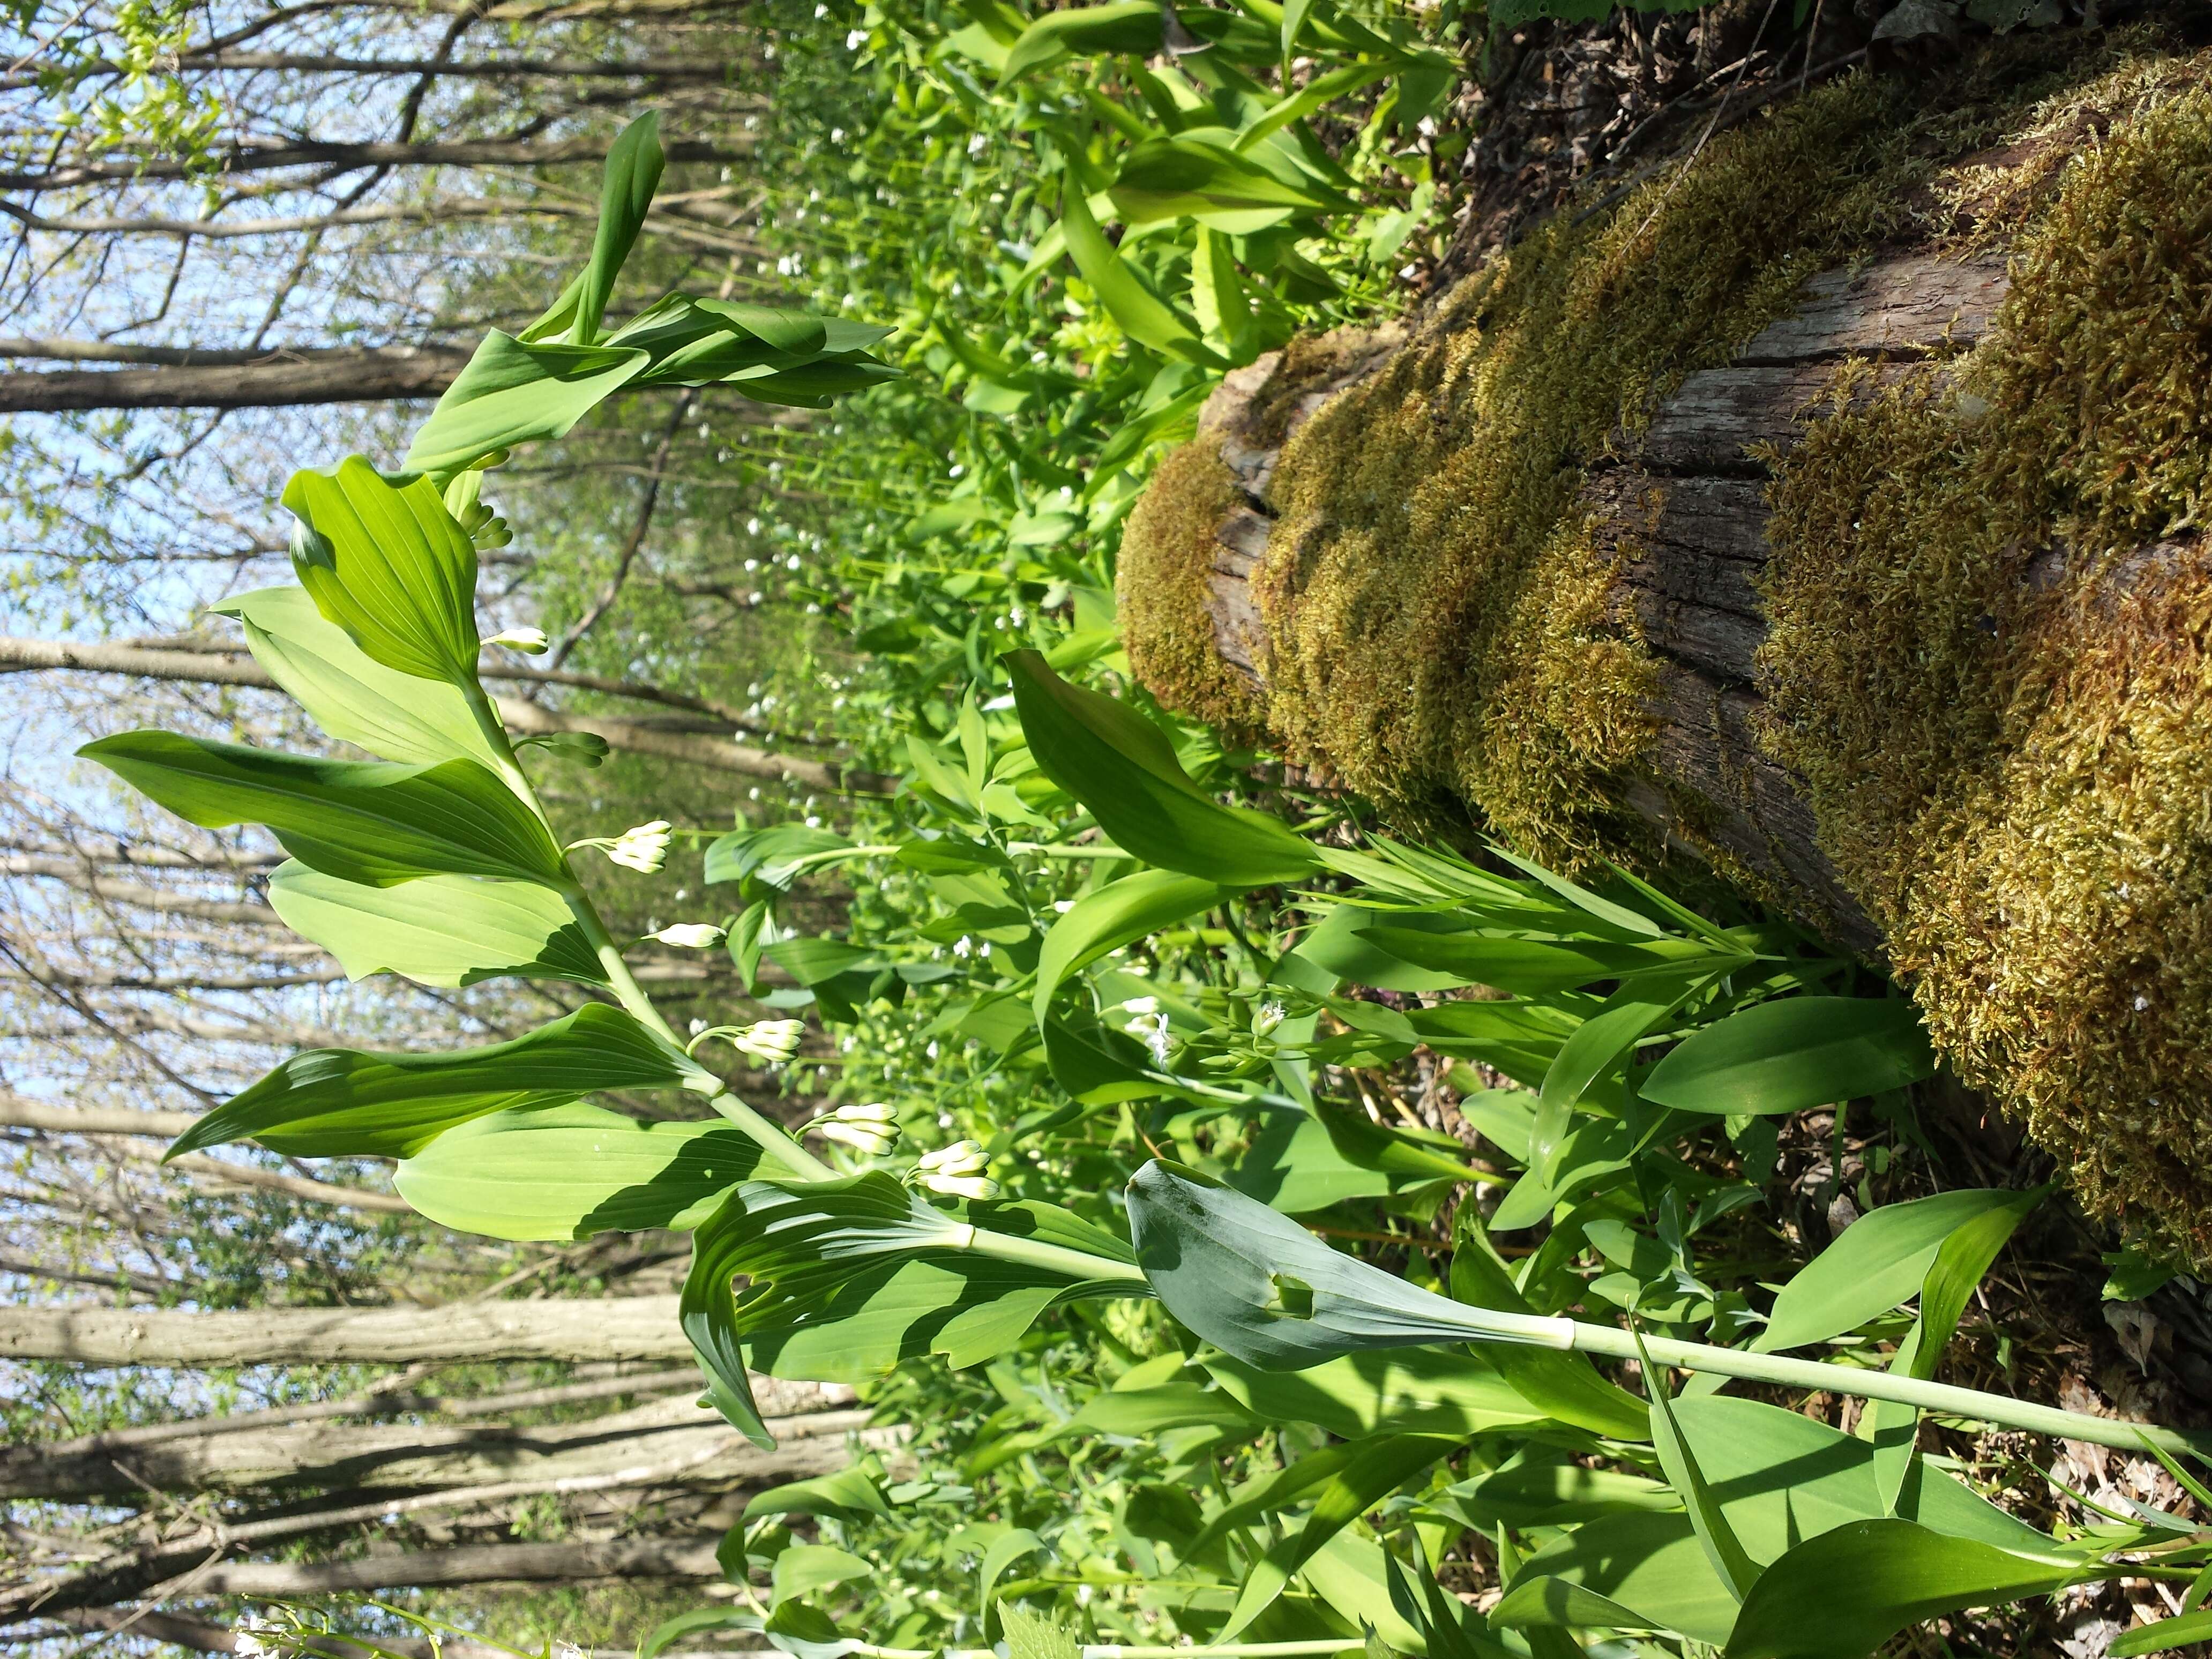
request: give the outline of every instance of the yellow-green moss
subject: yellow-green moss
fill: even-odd
[[[1117,562],[1116,605],[1133,672],[1167,706],[1241,736],[1257,729],[1261,708],[1251,682],[1224,662],[1215,649],[1213,621],[1208,608],[1216,527],[1243,503],[1243,495],[1214,440],[1202,437],[1172,452],[1160,465],[1126,526]]]
[[[1605,212],[1562,215],[1523,240],[1445,307],[1442,325],[1319,413],[1286,447],[1273,490],[1284,514],[1256,586],[1273,640],[1269,723],[1294,752],[1326,760],[1350,783],[1402,817],[1477,808],[1492,826],[1543,856],[1575,862],[1638,842],[1641,824],[1620,802],[1649,735],[1650,659],[1611,613],[1609,569],[1595,557],[1574,506],[1585,468],[1692,369],[1724,362],[1735,346],[1784,311],[1805,278],[1883,234],[1903,198],[1902,118],[1870,82],[1852,79],[1715,142],[1692,167],[1650,183]]]
[[[2205,1266],[2212,1258],[2212,556],[2197,532],[2212,472],[2212,64],[2129,68],[2069,100],[2063,116],[2106,137],[2076,152],[2015,249],[2011,290],[1990,336],[1948,384],[1838,407],[1784,460],[1771,493],[1767,747],[1805,780],[1831,859],[1888,932],[1893,963],[1911,979],[1941,1049],[2065,1162],[2085,1202]]]

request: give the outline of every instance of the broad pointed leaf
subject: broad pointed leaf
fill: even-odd
[[[304,1051],[283,1063],[246,1090],[198,1119],[171,1147],[168,1157],[249,1138],[279,1152],[301,1156],[410,1156],[457,1124],[504,1109],[565,1103],[599,1090],[680,1086],[712,1094],[720,1082],[619,1008],[591,1004],[512,1042],[448,1053],[376,1054],[343,1048]]]

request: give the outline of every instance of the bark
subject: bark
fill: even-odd
[[[0,414],[163,408],[228,409],[355,403],[434,398],[452,384],[470,355],[456,347],[391,347],[293,349],[265,355],[258,363],[97,370],[61,370],[0,374]]]
[[[662,58],[611,62],[534,58],[459,60],[355,58],[332,54],[218,49],[179,54],[178,70],[270,70],[295,73],[485,79],[646,79],[665,82],[721,82],[737,66],[720,61]],[[111,61],[74,68],[71,73],[83,79],[120,76],[136,72],[131,66]],[[33,70],[0,75],[0,91],[38,87],[40,73]]]
[[[569,1362],[686,1358],[692,1352],[677,1322],[677,1297],[668,1295],[609,1299],[501,1302],[419,1308],[337,1309],[279,1308],[236,1312],[134,1311],[85,1306],[0,1308],[0,1358],[63,1360],[91,1364],[157,1364],[186,1366],[538,1359]]]
[[[306,1597],[348,1591],[497,1583],[574,1583],[595,1580],[712,1580],[722,1576],[715,1559],[717,1535],[543,1543],[489,1544],[404,1554],[374,1554],[354,1559],[319,1563],[241,1562],[219,1565],[204,1575],[195,1575],[193,1593],[272,1598]]]
[[[717,771],[779,781],[828,793],[890,793],[896,787],[896,778],[845,766],[836,762],[793,757],[752,746],[714,732],[677,730],[647,721],[595,714],[574,714],[515,698],[495,697],[492,701],[508,732],[519,737],[568,732],[598,734],[616,749]],[[192,683],[275,688],[275,682],[249,658],[228,654],[0,637],[0,672],[40,670],[70,670]]]
[[[755,1486],[830,1473],[844,1466],[843,1436],[866,1427],[866,1408],[823,1409],[831,1395],[816,1385],[769,1382],[758,1384],[763,1410],[787,1412],[769,1420],[780,1444],[772,1454],[754,1448],[714,1413],[697,1406],[695,1390],[581,1423],[519,1427],[500,1423],[338,1425],[312,1423],[251,1428],[118,1448],[104,1444],[20,1445],[0,1449],[0,1497],[78,1500],[150,1491],[241,1492],[276,1487],[320,1492],[422,1491],[520,1481],[543,1486],[606,1476],[647,1464],[676,1470],[665,1484],[686,1486]]]
[[[611,140],[592,137],[547,143],[511,138],[418,143],[251,142],[212,149],[205,157],[191,161],[143,157],[93,161],[44,171],[0,171],[0,191],[43,191],[109,183],[184,179],[210,173],[230,174],[307,167],[342,171],[408,166],[529,167],[604,161]],[[750,160],[754,146],[740,134],[725,142],[664,141],[667,162],[736,163]]]
[[[234,1629],[203,1620],[141,1607],[85,1607],[57,1611],[51,1616],[60,1625],[84,1632],[130,1633],[185,1650],[205,1653],[237,1654],[242,1639]],[[279,1652],[284,1659],[384,1659],[386,1655],[404,1656],[404,1659],[514,1659],[512,1650],[465,1639],[417,1640],[380,1635],[373,1646],[335,1638],[319,1638],[308,1645],[274,1647],[264,1640],[258,1650]],[[695,1654],[667,1654],[663,1659],[701,1659]]]
[[[134,1135],[172,1139],[188,1131],[198,1121],[197,1114],[78,1106],[55,1106],[32,1100],[0,1088],[0,1127],[22,1127],[52,1133],[105,1135]]]
[[[1695,805],[1698,832],[1792,896],[1801,915],[1846,947],[1871,955],[1882,936],[1818,848],[1813,812],[1793,779],[1757,745],[1752,728],[1760,702],[1753,658],[1768,629],[1757,583],[1768,556],[1764,465],[1749,453],[1760,445],[1784,453],[1794,444],[1802,416],[1844,360],[1873,359],[1869,388],[1943,372],[1936,358],[1981,338],[2008,287],[2002,259],[1952,263],[1911,252],[1814,278],[1796,312],[1760,332],[1727,367],[1695,373],[1658,410],[1642,443],[1590,473],[1583,501],[1596,523],[1595,539],[1620,572],[1618,601],[1660,661],[1652,765],[1659,783],[1635,786],[1627,804],[1664,832],[1680,828],[1680,801]],[[1274,513],[1267,497],[1283,441],[1255,440],[1251,423],[1274,366],[1268,359],[1227,381],[1206,410],[1200,428],[1222,434],[1222,453],[1249,501],[1218,527],[1209,603],[1218,654],[1258,685],[1264,625],[1247,579],[1266,546]],[[1334,392],[1371,370],[1388,354],[1380,349],[1356,362],[1348,374],[1304,397],[1290,431]]]

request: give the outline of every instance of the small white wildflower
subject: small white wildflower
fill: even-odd
[[[924,1184],[934,1192],[973,1200],[988,1200],[997,1197],[1000,1189],[998,1182],[987,1177],[976,1176],[949,1176],[932,1174],[924,1177]]]
[[[2150,1005],[2148,997],[2142,995],[2137,995],[2134,1000],[2133,1006],[2136,1012],[2141,1012],[2148,1010]]]
[[[866,1156],[881,1156],[896,1144],[901,1133],[891,1106],[883,1102],[841,1107],[814,1126],[823,1139],[850,1147]]]
[[[974,943],[970,937],[963,935],[953,944],[953,953],[957,957],[966,958],[974,953]]]
[[[732,1042],[741,1051],[769,1065],[787,1065],[797,1052],[804,1036],[805,1027],[800,1020],[790,1018],[758,1022],[737,1032]]]
[[[688,1034],[694,1037],[699,1036],[709,1029],[708,1023],[702,1018],[695,1018],[689,1022]]]
[[[1133,1016],[1149,1016],[1157,1012],[1159,1006],[1158,998],[1153,996],[1142,996],[1128,1000],[1121,1005],[1125,1012]]]
[[[726,936],[725,930],[719,926],[702,923],[670,925],[648,936],[662,944],[687,949],[706,949],[720,944]]]
[[[921,1155],[916,1166],[923,1174],[951,1176],[969,1176],[981,1174],[987,1166],[988,1159],[981,1145],[971,1139],[958,1141]]]
[[[543,629],[532,626],[507,629],[482,641],[484,646],[504,646],[528,654],[541,654],[549,648],[548,636]]]
[[[988,146],[988,136],[982,132],[979,131],[971,136],[968,146],[968,154],[971,156],[980,155]]]
[[[657,820],[628,830],[605,850],[612,862],[642,873],[655,873],[664,866],[670,842],[672,824],[667,821]]]
[[[867,31],[860,28],[855,28],[848,33],[846,41],[846,46],[848,51],[857,51],[866,44],[868,37]]]
[[[1253,1017],[1251,1029],[1255,1036],[1267,1037],[1282,1024],[1285,1012],[1282,1003],[1271,1001],[1262,1005]]]
[[[1056,914],[1066,915],[1074,908],[1075,902],[1071,900],[1054,901],[1053,908]]]
[[[1143,1042],[1157,1064],[1164,1066],[1167,1063],[1172,1048],[1168,1017],[1163,1013],[1154,1013],[1129,1020],[1122,1028],[1126,1033]]]

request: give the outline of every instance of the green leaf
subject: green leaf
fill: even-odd
[[[1574,1109],[1598,1081],[1626,1062],[1638,1042],[1711,981],[1713,971],[1709,965],[1688,970],[1642,976],[1625,981],[1561,1046],[1544,1076],[1531,1144],[1530,1170],[1540,1179],[1548,1181],[1556,1174],[1559,1152],[1567,1134]]]
[[[1173,1382],[1142,1388],[1117,1387],[1094,1395],[1059,1431],[1059,1435],[1109,1434],[1135,1438],[1150,1437],[1176,1428],[1203,1426],[1255,1435],[1264,1425],[1228,1393],[1185,1382]]]
[[[2201,1610],[2137,1626],[2118,1638],[2107,1650],[2110,1659],[2136,1659],[2136,1656],[2167,1651],[2190,1644],[2212,1641],[2212,1612]]]
[[[1489,1532],[1502,1523],[1518,1529],[1565,1525],[1614,1514],[1678,1511],[1680,1498],[1664,1484],[1638,1475],[1583,1466],[1559,1449],[1531,1444],[1523,1447],[1498,1469],[1455,1484],[1425,1499],[1428,1506],[1447,1511],[1466,1526]]]
[[[694,1261],[683,1293],[679,1316],[731,1422],[750,1434],[763,1433],[751,1410],[745,1358],[771,1375],[827,1381],[861,1381],[888,1370],[902,1359],[942,1352],[957,1366],[986,1361],[1018,1340],[1042,1312],[1059,1302],[1105,1291],[1127,1294],[1125,1280],[1092,1281],[1068,1271],[985,1253],[969,1243],[981,1231],[1123,1262],[1130,1258],[1121,1242],[1054,1206],[1026,1202],[967,1205],[960,1214],[935,1208],[884,1173],[786,1188],[760,1182],[742,1184],[694,1234]],[[748,1279],[742,1296],[732,1293],[733,1279]]]
[[[1641,1085],[1644,1098],[1680,1109],[1726,1115],[1778,1115],[1887,1091],[1932,1076],[1936,1060],[1917,1007],[1900,999],[1795,997],[1757,1005],[1693,1033],[1662,1060]]]
[[[471,760],[453,760],[430,766],[322,760],[154,731],[138,731],[96,740],[76,752],[104,765],[164,807],[202,828],[216,829],[248,822],[265,824],[294,858],[324,874],[380,887],[437,873],[517,878],[558,884],[568,879],[565,860],[541,820],[493,774]]]
[[[1227,1622],[1214,1640],[1228,1642],[1244,1630],[1281,1595],[1291,1578],[1330,1540],[1396,1489],[1456,1449],[1458,1440],[1448,1436],[1401,1435],[1366,1443],[1366,1454],[1332,1476],[1317,1490],[1313,1508],[1300,1528],[1275,1543],[1247,1577]]]
[[[639,375],[649,363],[649,354],[641,349],[526,342],[495,329],[488,333],[415,436],[404,466],[441,482],[530,442],[563,437],[598,404]]]
[[[868,1562],[843,1550],[823,1545],[794,1544],[779,1553],[771,1570],[771,1605],[872,1575],[875,1570]]]
[[[1025,738],[1041,770],[1087,808],[1119,846],[1151,864],[1230,887],[1249,887],[1296,880],[1319,867],[1319,860],[1307,843],[1276,818],[1212,802],[1184,773],[1165,734],[1135,710],[1060,678],[1035,651],[1020,650],[1000,659],[1009,671]]]
[[[628,124],[610,149],[605,163],[600,210],[591,256],[578,281],[569,333],[574,343],[590,345],[597,339],[613,287],[642,227],[664,170],[664,154],[658,137],[658,112],[648,111]]]
[[[1147,289],[1100,230],[1078,177],[1070,172],[1065,185],[1062,229],[1067,251],[1109,313],[1130,338],[1157,351],[1214,367],[1220,361],[1203,343],[1191,325]]]
[[[1664,1369],[1654,1364],[1639,1333],[1632,1322],[1651,1407],[1650,1425],[1655,1447],[1669,1484],[1680,1496],[1699,1543],[1716,1574],[1739,1603],[1745,1599],[1759,1576],[1759,1570],[1739,1540],[1706,1480],[1695,1449],[1672,1409]]]
[[[423,477],[395,485],[358,455],[347,458],[332,471],[301,471],[292,475],[281,500],[300,523],[291,547],[295,572],[323,616],[345,631],[370,659],[401,672],[474,690],[479,642],[474,616],[477,558],[472,541],[447,508],[437,486]]]
[[[863,1468],[851,1467],[822,1476],[783,1484],[753,1494],[744,1508],[742,1519],[747,1522],[769,1516],[793,1514],[832,1516],[851,1522],[869,1515],[888,1521],[896,1518],[874,1480]]]
[[[1950,1537],[1903,1519],[1856,1521],[1801,1543],[1768,1567],[1744,1605],[1725,1650],[1726,1659],[1863,1659],[1905,1627],[1946,1613],[2051,1593],[2073,1583],[2104,1576],[2097,1568],[2026,1558],[1974,1540]]]
[[[757,1143],[723,1119],[647,1123],[580,1102],[496,1111],[447,1130],[396,1167],[397,1188],[420,1213],[458,1231],[521,1241],[580,1239],[604,1232],[696,1227],[737,1182],[754,1176],[763,1157]]]
[[[1010,1659],[1081,1659],[1081,1647],[1068,1627],[1057,1620],[1018,1603],[1002,1603],[1000,1611]]]
[[[1149,870],[1125,877],[1080,898],[1047,933],[1039,954],[1032,1012],[1042,1024],[1059,988],[1069,976],[1113,951],[1221,902],[1224,890],[1211,882],[1164,870]]]
[[[1158,0],[1110,0],[1108,3],[1048,13],[1029,24],[1009,50],[999,78],[1002,85],[1072,53],[1118,53],[1148,57],[1162,50],[1163,27]]]
[[[289,928],[335,956],[352,980],[389,972],[425,985],[456,988],[502,975],[605,983],[605,969],[564,898],[537,883],[447,875],[424,876],[388,887],[367,886],[321,873],[289,860],[272,874],[267,891],[270,906]]]
[[[1259,1370],[1226,1356],[1210,1357],[1204,1363],[1221,1385],[1267,1422],[1309,1422],[1348,1440],[1382,1432],[1449,1433],[1464,1437],[1540,1421],[1545,1415],[1520,1395],[1483,1357],[1460,1350],[1410,1347],[1395,1352],[1355,1352],[1295,1373]]]
[[[304,587],[259,589],[210,608],[240,620],[254,658],[330,736],[361,747],[390,762],[432,763],[463,757],[495,769],[501,759],[476,718],[467,698],[457,686],[391,669],[368,657],[341,627],[325,618]]]
[[[1132,225],[1188,217],[1217,231],[1245,235],[1296,215],[1355,210],[1357,204],[1335,193],[1283,179],[1236,149],[1234,133],[1218,128],[1146,140],[1130,149],[1109,193],[1115,206]]]
[[[1946,1239],[1962,1226],[1991,1212],[2019,1204],[2021,1194],[2002,1190],[1968,1189],[1877,1208],[1855,1223],[1784,1286],[1774,1303],[1768,1324],[1752,1346],[1759,1352],[1778,1351],[1823,1340],[1846,1333],[1917,1293]]]
[[[309,1050],[293,1055],[244,1091],[205,1115],[173,1144],[167,1158],[249,1138],[280,1153],[310,1157],[410,1155],[455,1125],[503,1109],[566,1103],[580,1095],[601,1090],[682,1086],[708,1094],[720,1091],[720,1082],[619,1008],[589,1003],[574,1012],[513,1041],[447,1054],[376,1054],[343,1048]]]
[[[1197,1334],[1247,1363],[1271,1369],[1297,1369],[1362,1349],[1406,1346],[1435,1342],[1522,1341],[1564,1346],[1560,1322],[1463,1307],[1338,1251],[1261,1203],[1156,1159],[1142,1167],[1128,1185],[1128,1209],[1139,1263],[1167,1310]]]
[[[832,830],[800,824],[780,824],[757,830],[739,830],[716,838],[705,850],[703,878],[709,884],[739,881],[757,873],[763,884],[779,890],[788,890],[799,872],[802,862],[852,848],[851,841]]]
[[[1599,979],[1626,979],[1701,964],[1734,965],[1741,956],[1721,956],[1702,940],[1668,939],[1644,944],[1579,943],[1571,945],[1491,936],[1468,932],[1438,933],[1393,925],[1370,925],[1360,929],[1359,938],[1396,958],[1450,977],[1460,984],[1485,985],[1515,996],[1535,996],[1577,988]]]
[[[1971,1217],[1944,1238],[1922,1285],[1920,1306],[1921,1344],[1910,1375],[1930,1380],[1973,1291],[2018,1225],[2053,1189],[2047,1186],[2005,1196],[2001,1202]]]

